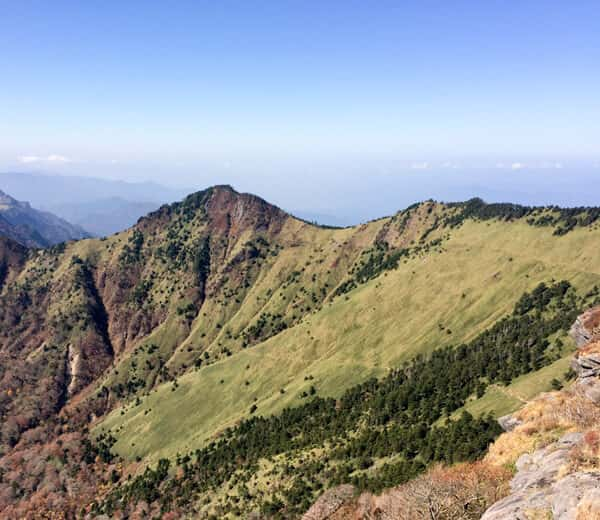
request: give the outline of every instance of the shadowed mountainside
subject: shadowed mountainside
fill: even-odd
[[[26,202],[17,201],[0,190],[0,235],[7,237],[27,247],[46,247],[70,240],[77,240],[90,237],[88,233],[81,228],[70,223],[50,213],[37,210],[33,208]]]

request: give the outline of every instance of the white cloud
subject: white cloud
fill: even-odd
[[[427,162],[413,162],[410,167],[411,169],[420,170],[424,170],[429,168],[429,163]]]
[[[448,169],[457,169],[459,168],[459,164],[451,161],[447,161],[442,164],[442,167]]]
[[[18,158],[19,162],[24,163],[34,163],[40,161],[41,158],[37,156],[22,156]]]
[[[47,161],[52,162],[61,162],[65,163],[68,162],[72,162],[71,159],[61,155],[53,154],[54,155],[49,155],[46,159]]]
[[[18,161],[25,164],[41,162],[60,163],[68,163],[72,162],[72,160],[62,155],[56,154],[51,154],[47,156],[37,156],[35,155],[19,156]]]
[[[495,168],[500,169],[506,169],[519,170],[527,168],[532,169],[563,169],[563,162],[555,162],[543,161],[541,162],[531,162],[527,163],[517,162],[509,163],[499,162],[495,164]]]

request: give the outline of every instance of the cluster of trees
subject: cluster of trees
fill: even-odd
[[[350,277],[340,284],[334,292],[334,296],[338,296],[349,292],[359,285],[377,277],[382,273],[386,271],[397,269],[399,264],[402,259],[428,253],[432,250],[440,249],[443,239],[439,237],[430,241],[426,241],[427,236],[437,228],[437,218],[433,225],[424,232],[419,241],[419,244],[409,248],[390,248],[389,244],[385,241],[380,241],[376,242],[375,246],[363,252],[359,261],[351,268],[349,273]]]
[[[140,261],[142,249],[144,242],[144,236],[142,232],[136,229],[135,229],[129,238],[128,243],[124,246],[119,259],[122,264],[126,265],[135,263]]]
[[[242,345],[244,348],[250,345],[273,336],[286,329],[288,326],[283,315],[280,313],[273,314],[269,312],[260,313],[259,319],[254,324],[250,326],[242,333],[243,341]]]
[[[208,236],[201,238],[193,263],[193,271],[196,273],[198,286],[202,291],[201,297],[204,298],[205,287],[210,271],[210,240]]]
[[[179,213],[183,218],[187,222],[191,221],[199,212],[203,215],[206,203],[212,194],[213,188],[204,190],[188,195],[182,202],[173,204],[173,210]]]
[[[382,272],[387,270],[396,269],[401,258],[410,254],[410,250],[403,248],[390,251],[389,246],[387,242],[378,242],[372,250],[368,251],[366,260],[362,261],[354,272],[355,280],[359,283],[364,283],[376,277]]]
[[[538,226],[555,226],[554,235],[564,235],[577,226],[589,226],[600,220],[600,207],[589,207],[561,208],[557,206],[539,207],[525,206],[509,203],[485,203],[481,198],[474,198],[462,203],[449,204],[450,207],[455,207],[459,209],[457,213],[444,219],[444,225],[452,227],[458,226],[466,219],[479,219],[483,220],[498,219],[509,221],[527,217],[526,222],[531,225]]]
[[[566,330],[578,314],[581,301],[566,281],[550,285],[542,284],[520,299],[511,315],[501,320],[467,344],[437,350],[429,357],[420,356],[381,379],[373,378],[348,390],[338,399],[316,396],[301,406],[286,409],[277,416],[250,418],[224,432],[220,439],[177,460],[179,478],[169,478],[167,461],[118,487],[103,501],[95,505],[96,511],[110,514],[143,501],[158,501],[163,512],[190,506],[203,494],[218,488],[241,472],[241,484],[248,481],[260,460],[319,447],[325,450],[318,463],[312,461],[293,467],[292,484],[260,501],[264,512],[285,517],[302,512],[321,488],[349,481],[362,489],[378,490],[408,481],[435,460],[449,463],[478,459],[501,430],[490,416],[475,418],[464,412],[457,420],[449,418],[472,395],[482,395],[491,383],[508,383],[518,376],[538,369],[551,361],[545,355],[549,345],[548,338],[562,329]],[[372,469],[373,460],[391,458],[396,460]]]

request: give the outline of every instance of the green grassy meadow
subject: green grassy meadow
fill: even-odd
[[[467,220],[461,227],[454,229],[438,250],[402,259],[397,269],[388,271],[345,294],[325,302],[320,310],[312,311],[292,327],[254,346],[239,350],[211,364],[178,377],[177,384],[165,383],[150,391],[137,406],[132,402],[115,410],[94,428],[96,432],[111,430],[117,436],[115,451],[127,458],[141,457],[151,462],[202,446],[221,431],[247,417],[253,404],[257,406],[256,414],[269,415],[303,401],[301,395],[314,385],[319,395],[337,397],[347,388],[371,376],[380,376],[418,354],[425,354],[437,348],[467,341],[510,311],[521,294],[543,281],[566,279],[583,292],[600,282],[600,231],[596,228],[579,228],[561,237],[553,236],[551,228],[533,227],[521,221],[512,222]],[[549,381],[567,370],[569,354],[548,367],[513,382],[508,389],[493,387],[480,399],[467,404],[466,408],[474,414],[490,411],[499,416],[518,408],[524,401],[549,388]],[[277,295],[286,263],[297,262],[297,255],[285,253],[279,256],[271,269],[265,270],[253,290],[259,297],[268,287]],[[351,234],[349,230],[327,230],[310,237],[314,250],[324,249],[332,240],[341,243]],[[258,312],[248,307],[229,316],[228,327],[248,320],[242,314]],[[276,307],[270,299],[262,305]],[[196,322],[193,331],[204,328]],[[210,320],[216,311],[208,309]],[[196,341],[192,333],[188,342]]]

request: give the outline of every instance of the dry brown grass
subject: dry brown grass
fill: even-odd
[[[338,514],[333,516],[336,520],[345,519],[412,520],[423,519],[446,520],[474,520],[479,518],[488,507],[508,494],[508,482],[512,474],[506,469],[480,461],[475,463],[463,463],[451,467],[435,466],[426,473],[407,483],[377,496],[366,493],[362,495],[351,505],[340,510]]]
[[[584,429],[589,428],[600,423],[600,408],[591,401],[576,388],[574,390],[563,392],[564,398],[559,406],[551,412],[555,420],[560,423],[566,425],[570,428]]]
[[[530,509],[525,512],[525,516],[526,520],[552,520],[553,518],[552,514],[549,510],[544,508],[545,509]]]
[[[591,331],[594,336],[600,333],[600,307],[595,307],[585,312],[582,317],[583,325],[588,331]]]
[[[584,396],[576,389],[543,394],[537,399],[529,403],[514,416],[523,422],[512,431],[502,434],[490,448],[486,460],[497,465],[505,465],[514,463],[520,455],[540,448],[556,440],[562,435],[570,431],[580,431],[594,426],[600,423],[600,408]]]
[[[600,468],[600,429],[594,429],[585,432],[582,442],[577,445],[570,453],[570,471],[576,471],[583,470],[585,471],[596,470]]]
[[[562,392],[551,392],[543,395],[528,404],[514,415],[522,423],[512,431],[502,434],[490,447],[486,459],[490,463],[502,466],[513,464],[522,454],[531,452],[555,440],[558,430],[563,431],[569,428],[569,424],[561,422],[555,411],[563,407],[565,399]]]
[[[600,520],[600,492],[594,492],[583,498],[577,508],[576,515],[576,520]]]
[[[593,341],[589,343],[583,347],[580,348],[576,354],[576,357],[585,356],[585,355],[594,354],[600,353],[600,340],[596,341]]]

